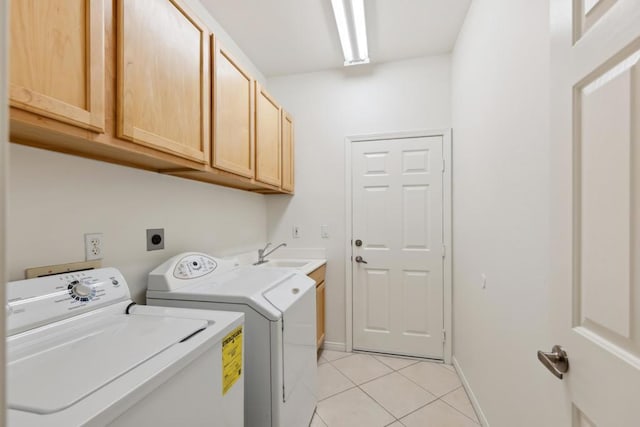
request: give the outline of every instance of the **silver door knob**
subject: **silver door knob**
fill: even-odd
[[[368,262],[364,260],[361,256],[357,256],[356,255],[355,260],[357,263],[361,263],[368,264]]]
[[[540,351],[537,352],[538,358],[548,370],[558,378],[563,380],[563,374],[569,371],[569,363],[567,354],[560,345],[553,345],[552,352],[548,353]]]

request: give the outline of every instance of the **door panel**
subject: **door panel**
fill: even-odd
[[[353,186],[352,227],[354,240],[359,239],[363,242],[361,247],[353,246],[353,257],[361,256],[368,264],[353,262],[353,345],[355,349],[438,358],[443,358],[442,330],[443,326],[443,173],[442,169],[443,149],[441,136],[358,142],[353,145]]]
[[[431,206],[430,199],[430,189],[428,185],[423,185],[417,186],[403,186],[403,223],[403,243],[402,247],[406,250],[429,250],[430,238],[429,234],[430,228],[430,210]]]
[[[600,20],[608,11],[612,6],[616,4],[617,0],[574,0],[574,7],[576,8],[574,28],[575,37],[576,41]]]
[[[363,199],[364,227],[367,232],[367,238],[364,243],[364,248],[368,250],[376,249],[381,250],[389,249],[391,245],[391,231],[385,226],[393,220],[392,211],[387,209],[388,204],[393,202],[390,193],[390,188],[386,186],[380,186],[366,187],[363,187]]]
[[[182,3],[176,0],[136,0],[135,2],[120,0],[118,4],[119,17],[118,42],[118,137],[202,163],[207,163],[210,143],[209,122],[209,31],[184,10]]]
[[[286,191],[293,192],[294,190],[294,165],[295,161],[294,156],[294,144],[293,121],[292,117],[284,111],[282,111],[282,189]]]
[[[14,1],[11,6],[10,102],[12,106],[95,131],[104,131],[105,114],[104,105],[105,46],[104,42],[105,26],[103,0],[65,0],[29,1]]]
[[[391,328],[389,321],[389,308],[388,304],[390,293],[390,284],[389,271],[382,269],[367,269],[365,273],[366,276],[364,290],[366,317],[365,329],[368,331],[389,332]]]
[[[258,83],[255,84],[256,112],[256,180],[279,187],[281,184],[281,122],[280,118],[281,112],[280,108],[277,104]]]
[[[214,115],[215,121],[214,130],[215,134],[213,154],[213,166],[220,169],[250,178],[254,178],[254,154],[255,146],[253,94],[253,81],[250,75],[241,68],[219,43],[215,50],[215,58]]]
[[[424,307],[429,307],[430,299],[429,271],[404,271],[402,287],[403,305],[406,309],[403,314],[403,325],[401,331],[405,334],[410,334],[427,336],[431,328],[429,322],[428,310],[424,310]]]
[[[553,236],[552,258],[553,319],[558,341],[568,353],[569,367],[562,389],[566,395],[566,416],[576,426],[640,426],[640,413],[637,409],[637,391],[640,387],[640,283],[638,273],[640,262],[640,124],[639,59],[640,55],[640,3],[634,0],[600,1],[552,0],[552,136],[554,147],[552,162],[552,228]]]
[[[606,335],[615,334],[626,339],[630,338],[632,300],[631,289],[631,263],[632,259],[631,230],[634,220],[630,207],[632,197],[631,166],[632,137],[631,129],[633,90],[632,74],[637,68],[637,55],[634,61],[624,61],[632,68],[618,67],[603,80],[602,75],[578,91],[582,102],[577,105],[577,113],[582,125],[580,145],[580,173],[581,202],[578,213],[581,224],[579,254],[580,260],[579,285],[581,316],[580,324],[588,328],[591,323]]]

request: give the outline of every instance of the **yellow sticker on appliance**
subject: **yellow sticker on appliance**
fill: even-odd
[[[242,351],[243,327],[239,326],[224,337],[222,344],[222,368],[223,372],[222,384],[223,394],[224,396],[240,377],[242,373]]]

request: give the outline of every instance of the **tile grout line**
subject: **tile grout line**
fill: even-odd
[[[397,422],[404,426],[400,420],[438,401],[440,401],[476,424],[477,422],[454,406],[443,400],[443,397],[461,388],[461,385],[441,395],[437,395],[416,382],[399,371],[422,362],[437,365],[444,365],[445,364],[426,361],[411,359],[406,359],[414,362],[401,368],[396,369],[371,354],[361,353],[348,353],[344,356],[331,360],[325,358],[329,364],[354,385],[354,386],[326,397],[317,402],[320,402],[329,398],[348,391],[357,388],[372,400],[395,420],[386,426]],[[398,418],[372,396],[364,390],[361,386],[384,377],[393,373],[397,373],[404,377],[423,390],[437,398]],[[391,370],[391,372],[386,373],[366,381],[358,385],[339,369],[333,362],[350,357],[357,354],[362,354],[371,358]],[[442,366],[440,368],[452,373],[459,379],[458,373]],[[322,417],[318,413],[318,417],[329,427]]]
[[[411,378],[403,373],[398,371],[398,373],[412,382],[419,387],[437,397],[437,399],[457,389],[458,387],[455,388],[444,393],[445,394],[440,395],[429,390],[420,384],[419,384]]]
[[[461,414],[475,423],[479,425],[479,423],[475,420],[470,417],[457,408],[457,407],[442,399],[442,397],[447,396],[445,395],[440,398],[436,400],[441,400],[441,401]],[[448,394],[452,393],[450,392],[451,393],[446,393]],[[475,409],[474,412],[475,414]]]
[[[397,420],[400,422],[404,425],[401,421],[401,419],[405,418],[414,413],[430,405],[439,400],[439,398],[437,398],[425,404],[406,414],[400,419]]]
[[[353,386],[335,393],[323,398],[323,399],[318,400],[318,404],[319,403],[330,398],[338,395],[353,389],[355,388],[359,388],[358,385],[352,383],[353,385]]]
[[[314,416],[317,416],[322,422],[326,427],[329,427],[327,422],[323,419],[317,411],[317,406],[316,409],[314,412]],[[312,419],[313,421],[313,416]]]
[[[386,412],[395,420],[389,424],[392,424],[396,421],[400,420],[394,415],[385,407],[372,396],[359,386],[357,387],[367,396],[372,400]]]
[[[398,369],[393,368],[393,367],[386,364],[383,361],[379,360],[374,356],[368,355],[391,370],[391,372],[389,372],[356,385],[362,392],[370,398],[391,416],[396,420],[388,425],[398,422],[404,426],[400,419],[405,417],[414,411],[412,411],[406,414],[399,418],[390,412],[382,403],[377,400],[365,390],[361,386],[385,377],[390,375],[396,373],[407,379],[423,390],[432,395],[436,397],[435,399],[418,408],[419,409],[440,399],[438,396],[416,383],[412,381],[398,371],[421,362],[417,360],[416,362]],[[339,368],[334,366],[340,372],[349,379]]]

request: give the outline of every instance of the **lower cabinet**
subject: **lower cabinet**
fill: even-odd
[[[317,347],[319,350],[324,341],[325,337],[325,283],[324,281],[319,285],[317,285],[316,290],[317,329]]]
[[[316,311],[317,329],[316,340],[318,349],[320,349],[325,340],[325,282],[326,264],[325,264],[315,270],[308,275],[311,278],[316,281]]]

